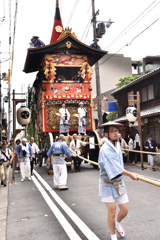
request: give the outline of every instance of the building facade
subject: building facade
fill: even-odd
[[[104,93],[104,92],[115,88],[115,84],[118,83],[118,82],[121,77],[132,76],[132,65],[131,58],[127,57],[123,57],[125,56],[122,54],[108,54],[99,60],[99,66],[100,80],[101,92]],[[95,69],[93,65],[92,89],[93,87],[93,97],[97,95],[96,90],[96,86]]]
[[[138,125],[136,121],[135,124],[131,125],[128,122],[126,118],[126,109],[129,105],[128,99],[134,99],[133,95],[135,95],[139,90],[140,96],[140,110],[142,130],[143,140],[143,144],[147,137],[148,134],[152,134],[153,139],[156,140],[157,143],[160,149],[160,68],[157,68],[157,69],[150,72],[137,79],[121,88],[113,92],[112,94],[117,101],[118,103],[118,118],[115,120],[124,124],[126,131],[126,135],[128,132],[128,128],[131,133],[135,128],[138,128]]]

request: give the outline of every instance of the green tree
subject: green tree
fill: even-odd
[[[139,75],[132,77],[133,76],[129,76],[121,78],[120,78],[118,83],[116,84],[114,85],[116,85],[116,89],[118,89],[124,86],[138,78],[142,76],[140,75]]]
[[[114,112],[110,112],[107,116],[106,119],[109,121],[114,121],[112,120],[116,119],[116,117],[117,111],[112,111]]]
[[[37,116],[36,109],[37,97],[37,93],[35,89],[36,88],[34,88],[30,86],[28,86],[28,94],[27,103],[29,110],[30,108],[31,114],[31,118],[30,122],[27,127],[26,130],[26,136],[28,140],[29,140],[31,136],[34,137],[36,143],[38,141],[37,126]]]

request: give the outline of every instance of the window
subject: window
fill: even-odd
[[[148,101],[147,100],[147,88],[145,87],[146,88],[142,88],[141,90],[141,94],[142,98],[141,96],[142,102]]]
[[[154,99],[154,93],[153,84],[149,85],[147,88],[148,96],[148,100]]]
[[[148,101],[149,100],[154,99],[154,91],[153,84],[150,85],[146,87],[141,89],[141,101],[144,102]]]

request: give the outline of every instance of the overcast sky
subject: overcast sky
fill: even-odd
[[[95,0],[96,10],[100,10],[97,20],[102,21],[106,21],[110,19],[114,22],[110,28],[106,29],[106,33],[99,42],[99,45],[104,49],[110,53],[121,53],[125,56],[130,57],[134,60],[138,60],[148,55],[160,55],[159,51],[160,33],[159,35],[160,24],[160,20],[158,20],[160,16],[160,1],[146,0]],[[12,81],[12,86],[17,92],[22,90],[21,89],[22,84],[26,86],[30,83],[32,84],[37,73],[26,74],[22,72],[30,40],[33,35],[38,35],[40,38],[46,45],[50,43],[55,12],[55,0],[47,0],[43,1],[35,0],[22,0],[18,2],[18,11],[16,29],[15,50],[13,70]],[[92,13],[91,0],[60,0],[61,15],[64,27],[68,27],[67,24],[72,12],[73,13],[72,18],[69,24],[73,31],[77,35],[78,39],[87,44],[91,44],[93,39],[93,28],[91,24],[89,30],[87,29],[83,37],[83,34],[88,23]],[[3,17],[5,11],[5,19],[0,26],[0,41],[2,42],[0,51],[4,52],[8,52],[8,1],[0,0],[0,17]],[[123,36],[115,42],[113,42],[116,37],[131,23],[147,8],[150,7],[128,28],[132,28],[125,31]],[[12,0],[12,35],[13,33],[15,4],[16,0]],[[8,63],[1,63],[2,72],[8,72]],[[4,53],[0,55],[3,59],[8,57],[8,55]],[[126,44],[131,42],[134,38],[135,39],[129,47],[125,47]],[[139,37],[135,38],[139,34],[149,26],[148,30],[144,31]],[[73,11],[73,6],[77,6],[74,12]],[[158,21],[150,27],[151,24],[157,20]],[[7,87],[4,83],[2,87]],[[5,2],[5,10],[4,8],[4,1]]]

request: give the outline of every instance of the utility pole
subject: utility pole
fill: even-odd
[[[9,100],[8,105],[8,133],[7,135],[9,141],[11,138],[11,76],[12,72],[10,71],[12,71],[13,59],[12,61],[13,56],[12,54],[12,57],[11,55],[11,0],[8,0],[9,10],[9,37],[8,35],[9,39],[9,55],[12,58],[9,61],[9,67],[8,72],[9,76],[8,89],[8,96]],[[12,53],[13,54],[13,51]]]
[[[102,121],[102,114],[101,99],[101,92],[100,81],[99,68],[99,64],[97,61],[95,64],[96,81],[97,99],[97,103],[98,115],[99,124],[100,126],[103,122]],[[93,37],[94,39],[97,38],[96,29],[96,16],[98,12],[96,14],[95,11],[95,0],[92,0],[92,15],[93,19],[92,17],[93,29]],[[103,129],[100,129],[100,134],[102,130]]]

